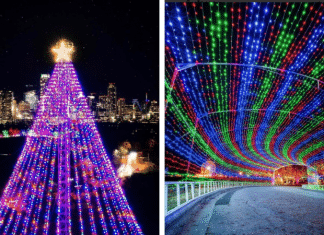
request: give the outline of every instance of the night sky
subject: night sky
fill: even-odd
[[[39,79],[41,73],[52,73],[54,66],[54,61],[50,49],[59,39],[64,38],[73,42],[76,50],[74,54],[73,61],[75,68],[86,96],[93,92],[106,95],[109,82],[116,83],[118,98],[123,97],[129,104],[133,98],[144,100],[147,91],[149,100],[158,100],[159,86],[159,53],[159,8],[158,1],[149,1],[144,4],[133,1],[53,1],[49,4],[44,2],[35,4],[31,1],[24,1],[20,3],[13,1],[6,1],[6,6],[0,6],[0,29],[1,33],[0,54],[0,74],[1,80],[0,89],[7,88],[14,91],[15,96],[19,100],[23,99],[23,92],[33,89],[39,90]],[[32,84],[34,88],[25,87]]]

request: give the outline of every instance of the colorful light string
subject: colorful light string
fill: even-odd
[[[26,142],[0,200],[0,234],[7,234],[142,234],[142,230],[138,224],[121,188],[118,178],[106,152],[95,123],[94,118],[84,96],[73,65],[71,61],[60,61],[55,64],[54,70],[41,98],[38,110],[31,128],[26,137]]]
[[[181,173],[197,174],[196,170],[208,161],[213,161],[216,166],[216,174],[224,174],[244,180],[254,176],[257,181],[261,179],[270,181],[274,170],[291,164],[302,164],[316,170],[317,165],[323,161],[324,115],[324,63],[324,3],[279,3],[255,2],[221,3],[211,2],[209,3],[166,3],[165,27],[166,53],[166,76],[165,80],[166,94],[166,132],[165,143],[168,154],[166,167]],[[175,156],[188,162],[186,167],[183,163],[179,165],[168,156]],[[192,163],[196,168],[187,167]]]

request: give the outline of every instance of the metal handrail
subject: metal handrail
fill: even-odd
[[[195,199],[211,193],[219,189],[226,188],[248,186],[270,186],[272,183],[250,182],[226,181],[200,181],[196,182],[165,182],[165,217],[176,211]]]

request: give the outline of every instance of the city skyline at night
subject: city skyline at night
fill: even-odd
[[[158,101],[154,100],[149,100],[146,92],[143,99],[126,99],[123,97],[119,97],[114,83],[109,83],[106,94],[94,92],[86,95],[89,107],[90,107],[97,121],[106,122],[150,120],[157,124],[159,115],[159,108]],[[30,85],[26,85],[26,91],[22,94],[15,94],[12,90],[6,89],[0,90],[0,123],[17,122],[29,120],[29,121],[33,120],[33,117],[37,110],[39,100],[46,85],[46,83],[50,77],[50,74],[41,74],[39,82],[39,91]],[[110,92],[112,85],[115,90],[113,94]],[[17,97],[23,97],[22,99],[18,99]]]

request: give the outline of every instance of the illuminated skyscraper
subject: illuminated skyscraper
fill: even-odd
[[[87,102],[90,108],[91,107],[92,107],[95,101],[95,95],[91,94],[92,95],[87,96]]]
[[[117,105],[117,93],[115,83],[109,83],[108,90],[108,114],[109,118],[114,118],[116,117]]]
[[[152,120],[150,121],[159,121],[159,106],[157,101],[153,100],[151,103],[150,108],[149,106],[148,118]]]
[[[28,103],[24,101],[20,101],[17,108],[18,109],[17,118],[17,119],[28,120],[32,119],[32,117],[30,111],[30,107],[29,103]]]
[[[18,105],[16,100],[14,99],[13,98],[12,107],[12,117],[13,121],[16,121],[18,117],[17,118],[18,112]]]
[[[41,74],[40,81],[40,96],[42,96],[44,91],[44,88],[46,84],[50,77],[50,74]]]
[[[0,92],[1,98],[0,97],[1,105],[1,122],[4,123],[11,122],[12,120],[12,106],[14,98],[13,93],[12,91],[5,90]]]
[[[149,111],[153,113],[151,114],[159,114],[159,106],[157,101],[153,100],[151,103]]]
[[[133,119],[139,120],[143,118],[143,114],[142,109],[139,103],[138,99],[133,99],[132,101],[133,105],[133,109],[132,118]]]
[[[87,101],[89,108],[90,108],[93,115],[96,116],[96,106],[95,93],[91,93],[88,97],[87,95]]]
[[[122,118],[124,116],[125,112],[125,98],[119,98],[117,102],[117,114],[119,118]]]
[[[108,102],[109,100],[107,95],[100,95],[98,98],[97,111],[98,109],[98,117],[102,119],[102,120],[106,120],[108,116],[108,112],[109,102]]]
[[[0,122],[2,122],[2,118],[3,114],[2,116],[3,106],[3,92],[4,91],[0,90]]]
[[[133,106],[132,104],[128,105],[125,104],[124,109],[124,113],[122,119],[126,121],[129,121],[133,119]]]

